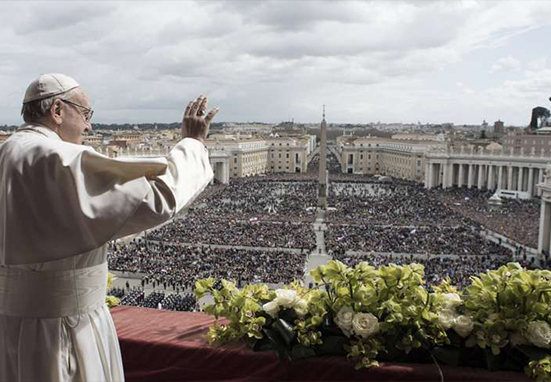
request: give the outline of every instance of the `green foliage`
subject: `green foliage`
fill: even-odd
[[[218,318],[225,317],[230,323],[226,325],[215,323],[208,333],[209,342],[221,344],[236,340],[252,340],[253,349],[273,349],[283,358],[294,359],[326,354],[344,354],[359,368],[377,366],[380,359],[393,360],[431,360],[430,355],[442,362],[454,365],[476,365],[482,363],[468,356],[475,350],[488,368],[493,370],[504,365],[524,363],[526,373],[539,380],[549,380],[551,367],[550,355],[551,339],[551,272],[545,270],[527,271],[515,262],[473,278],[463,294],[446,279],[429,291],[425,287],[423,266],[418,264],[398,266],[393,264],[376,268],[364,262],[350,268],[338,261],[332,261],[309,272],[317,285],[311,289],[306,288],[299,282],[294,282],[283,289],[271,290],[264,285],[248,285],[239,291],[232,282],[222,281],[222,289],[214,290],[214,279],[199,280],[194,291],[199,299],[210,294],[214,302],[204,307],[204,311]],[[506,358],[515,355],[514,363]]]

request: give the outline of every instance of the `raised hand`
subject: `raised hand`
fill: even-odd
[[[189,103],[184,114],[182,125],[182,138],[193,138],[203,142],[208,134],[210,124],[212,120],[217,113],[219,109],[218,107],[214,107],[205,117],[204,115],[208,104],[208,100],[206,96],[201,96]]]

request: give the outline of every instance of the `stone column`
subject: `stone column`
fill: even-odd
[[[528,181],[528,190],[527,190],[530,195],[530,197],[532,197],[534,193],[533,192],[533,182],[534,168],[529,168]]]
[[[430,165],[428,164],[426,164],[425,169],[425,180],[424,182],[425,188],[430,188],[430,181],[429,177],[430,173]]]
[[[460,187],[460,189],[463,185],[464,173],[464,165],[460,163],[459,165],[458,176],[458,187]]]
[[[494,166],[493,165],[489,165],[488,168],[488,187],[487,185],[488,190],[492,190],[496,187],[494,187],[495,183]]]
[[[543,199],[541,203],[540,222],[539,234],[538,243],[538,253],[542,254],[542,251],[546,251],[549,255],[551,232],[551,227],[550,223],[551,217],[551,204]]]
[[[482,190],[483,186],[484,168],[484,166],[482,165],[478,165],[478,177],[477,188],[480,190]]]
[[[505,189],[509,190],[512,190],[513,184],[513,168],[512,166],[508,166],[508,173],[507,188]]]
[[[519,167],[518,170],[518,176],[517,191],[523,191],[523,167]]]
[[[442,188],[445,189],[449,187],[449,165],[447,164],[443,164],[443,173]]]
[[[504,167],[500,165],[499,167],[498,176],[498,180],[497,189],[500,190],[502,189],[503,181],[503,169]]]
[[[538,183],[542,183],[543,181],[543,176],[545,169],[538,168]],[[537,192],[537,195],[540,196],[542,195],[542,191],[540,187]]]
[[[467,183],[468,188],[472,188],[473,181],[474,175],[474,166],[473,164],[469,164],[467,181],[468,185]]]

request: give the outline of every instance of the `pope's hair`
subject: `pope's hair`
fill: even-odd
[[[23,119],[26,123],[37,122],[46,116],[49,112],[53,103],[57,99],[66,100],[70,100],[77,92],[78,88],[74,88],[64,93],[54,96],[39,100],[33,101],[23,104],[21,111],[21,115],[23,116]]]

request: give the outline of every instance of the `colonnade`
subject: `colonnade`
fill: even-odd
[[[550,255],[551,237],[551,177],[546,176],[543,183],[539,184],[538,187],[541,193],[541,203],[540,218],[538,242],[538,254],[542,255],[541,261],[547,261]],[[551,172],[551,165],[550,170]]]
[[[453,186],[491,190],[503,190],[527,192],[531,196],[537,195],[538,191],[535,185],[543,182],[543,177],[545,170],[545,163],[540,164],[529,163],[525,164],[521,163],[473,163],[455,162],[449,161],[427,161],[425,176],[425,187],[430,188],[442,186],[442,188],[449,188]]]

